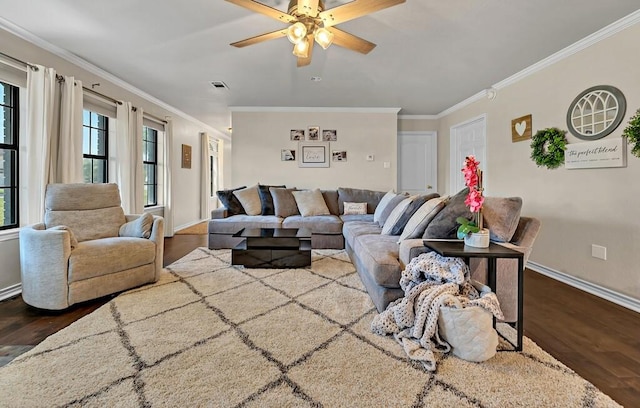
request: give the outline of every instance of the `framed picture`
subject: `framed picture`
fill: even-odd
[[[305,130],[303,129],[292,129],[290,132],[290,140],[293,141],[304,141],[305,139]]]
[[[311,141],[318,141],[319,139],[320,127],[318,126],[312,126],[308,127],[308,140]]]
[[[532,133],[532,115],[530,114],[528,115],[514,119],[511,122],[512,142],[518,142],[526,140],[531,139]]]
[[[337,141],[337,130],[324,129],[322,132],[322,140],[325,141]]]
[[[281,161],[295,161],[296,159],[296,150],[288,149],[282,149],[281,152]]]
[[[182,160],[181,167],[184,168],[189,169],[191,168],[192,154],[192,149],[190,145],[182,144]]]
[[[345,151],[341,151],[335,150],[333,151],[332,152],[332,161],[337,162],[342,162],[347,161],[347,152]]]
[[[329,167],[329,142],[318,142],[314,143],[304,142],[300,142],[298,147],[299,153],[298,161],[299,167],[308,167],[312,168],[316,167]]]

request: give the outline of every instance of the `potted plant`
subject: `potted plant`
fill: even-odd
[[[470,189],[465,202],[474,216],[472,221],[459,216],[456,221],[461,224],[456,232],[459,239],[464,239],[465,245],[481,248],[485,248],[489,246],[490,239],[489,230],[483,227],[482,207],[484,200],[482,182],[482,172],[479,168],[479,163],[472,154],[466,157],[462,170],[465,180],[465,185]]]
[[[629,125],[624,129],[623,133],[623,137],[626,137],[628,143],[633,144],[631,151],[631,153],[637,157],[640,157],[640,109],[638,109],[636,113],[629,121]]]

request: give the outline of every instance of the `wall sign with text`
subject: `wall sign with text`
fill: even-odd
[[[605,139],[589,142],[568,144],[565,153],[565,168],[570,169],[599,168],[626,167],[626,139],[622,138]]]

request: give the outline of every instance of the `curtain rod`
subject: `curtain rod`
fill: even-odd
[[[147,117],[156,121],[163,124],[167,124],[169,122],[165,119],[159,118],[159,117],[149,113],[143,111],[143,116],[147,116]],[[138,110],[138,108],[134,106],[132,106],[132,109],[134,112]]]
[[[25,65],[25,67],[28,67],[36,71],[40,70],[39,69],[36,65],[26,62],[7,54],[0,52],[0,56],[1,55],[18,63]]]
[[[113,98],[98,92],[90,88],[84,87],[83,85],[83,90],[96,95],[114,103],[120,105],[122,105],[122,102]]]

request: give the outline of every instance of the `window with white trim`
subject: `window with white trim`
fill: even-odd
[[[158,131],[152,127],[143,126],[143,161],[144,189],[143,193],[144,199],[144,206],[149,207],[158,205]]]
[[[83,174],[85,183],[104,183],[108,182],[108,146],[109,118],[99,113],[84,109],[83,112]]]

